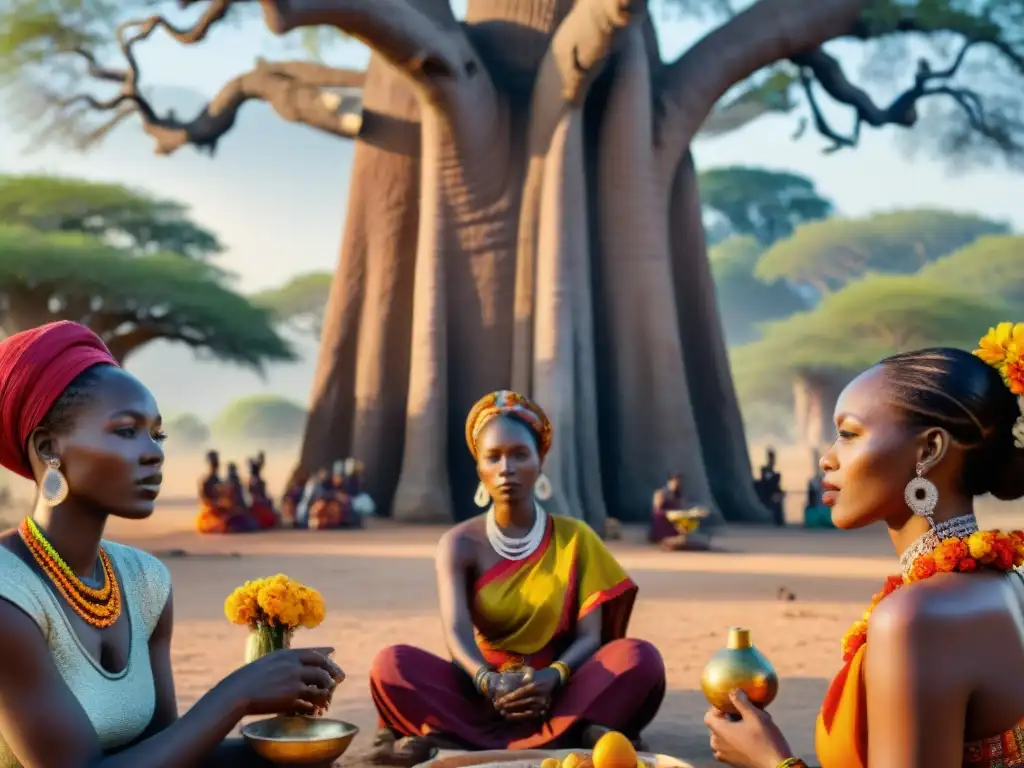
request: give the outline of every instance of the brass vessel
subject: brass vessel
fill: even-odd
[[[242,736],[259,755],[272,763],[292,765],[308,765],[325,763],[335,760],[345,752],[358,732],[358,728],[351,724],[336,720],[298,716],[277,716],[253,722],[241,727]]]
[[[739,713],[728,697],[733,690],[742,689],[754,705],[765,708],[774,700],[778,691],[778,676],[769,661],[751,644],[750,629],[732,626],[729,630],[726,647],[713,655],[704,668],[701,678],[701,688],[708,701],[717,709],[735,715]]]

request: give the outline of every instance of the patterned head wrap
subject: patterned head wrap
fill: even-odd
[[[525,425],[532,433],[536,441],[539,456],[543,460],[550,448],[552,437],[552,430],[550,422],[543,409],[524,395],[506,390],[501,390],[484,395],[471,409],[466,422],[466,440],[472,456],[477,459],[477,442],[480,434],[484,427],[495,418],[502,416],[508,416],[516,419]]]

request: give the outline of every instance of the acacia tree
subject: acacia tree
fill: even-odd
[[[695,503],[709,503],[732,519],[768,519],[752,493],[749,463],[715,302],[690,145],[724,94],[756,73],[783,61],[795,66],[817,129],[836,147],[854,146],[861,124],[911,126],[922,99],[941,100],[960,110],[948,136],[1015,151],[1011,112],[992,109],[954,77],[968,53],[992,51],[1019,74],[1022,59],[1004,29],[1021,23],[1012,0],[990,0],[968,10],[959,0],[908,2],[874,0],[759,0],[737,14],[718,1],[727,18],[675,61],[663,62],[645,0],[469,0],[464,21],[455,18],[448,0],[261,0],[265,24],[274,35],[312,27],[334,27],[367,43],[374,51],[365,73],[306,62],[262,63],[231,81],[194,119],[162,114],[143,94],[133,47],[159,28],[186,45],[202,41],[235,3],[212,0],[194,25],[178,29],[159,16],[144,18],[118,28],[119,63],[104,59],[95,29],[39,11],[7,39],[22,72],[58,57],[78,59],[86,72],[115,87],[112,95],[49,89],[56,116],[78,118],[97,108],[110,119],[80,133],[88,143],[133,114],[165,155],[187,145],[213,151],[246,101],[263,100],[284,117],[357,142],[342,252],[331,290],[302,457],[309,468],[349,454],[365,459],[372,492],[398,519],[438,519],[469,514],[475,472],[463,444],[462,420],[471,403],[485,391],[508,386],[531,393],[552,415],[556,439],[546,467],[556,491],[556,509],[600,524],[607,509],[624,519],[647,517],[650,491],[679,470]],[[819,46],[836,39],[876,41],[903,35],[949,35],[959,42],[954,57],[901,76],[908,89],[883,107],[848,79],[837,59]],[[845,136],[828,124],[814,102],[822,91],[850,109],[857,129]],[[783,81],[771,108],[790,109],[786,71],[775,70],[760,85]],[[336,88],[362,87],[362,119],[356,119]],[[751,102],[741,102],[731,116],[749,120]]]
[[[270,315],[224,285],[219,271],[209,264],[168,253],[137,255],[115,248],[94,237],[77,233],[41,232],[20,227],[0,226],[0,330],[7,335],[55,320],[74,320],[94,329],[120,363],[151,341],[162,340],[183,344],[199,352],[262,372],[265,362],[295,360],[295,354],[273,328]]]
[[[925,266],[917,273],[923,278],[958,286],[979,296],[984,296],[1005,302],[1010,313],[1006,318],[1018,320],[1024,317],[1024,235],[994,235],[981,238],[969,245]]]
[[[943,345],[971,347],[988,327],[1005,319],[1006,306],[998,298],[978,295],[956,283],[941,282],[916,275],[875,275],[863,278],[826,297],[814,309],[765,326],[763,337],[733,351],[732,362],[745,408],[786,403],[794,408],[797,438],[801,443],[819,447],[833,438],[832,415],[840,392],[855,374],[888,355],[919,348]]]
[[[699,188],[703,207],[710,215],[711,221],[708,225],[709,241],[715,231],[721,231],[725,235],[752,236],[765,247],[780,239],[789,236],[797,226],[803,223],[828,218],[833,212],[833,203],[819,194],[812,180],[798,174],[761,168],[735,167],[723,167],[706,170],[699,174]]]
[[[952,253],[984,236],[1008,232],[1007,224],[978,216],[950,211],[919,209],[878,214],[860,219],[832,219],[807,223],[797,227],[791,236],[779,241],[766,251],[758,263],[756,275],[764,280],[784,280],[811,288],[821,296],[836,290],[870,272],[914,273],[930,262]]]
[[[324,322],[324,314],[328,301],[332,279],[332,275],[327,272],[312,272],[294,276],[277,288],[263,291],[251,297],[254,303],[269,310],[277,321],[286,325],[301,333],[309,334],[320,337]]]
[[[807,309],[808,305],[786,281],[762,281],[755,276],[756,265],[763,252],[762,246],[751,236],[733,236],[709,249],[709,258],[714,279],[724,333],[728,345],[744,344],[759,337],[758,325],[783,318]]]

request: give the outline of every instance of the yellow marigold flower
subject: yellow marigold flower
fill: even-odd
[[[974,350],[974,354],[987,363],[1003,372],[1007,364],[1018,361],[1024,354],[1024,323],[1003,322],[992,328],[988,332],[979,342],[979,348]]]
[[[322,596],[317,590],[306,587],[302,587],[301,601],[302,605],[302,611],[301,626],[308,628],[314,628],[322,622],[325,616],[325,605]]]
[[[246,625],[257,622],[259,616],[259,607],[254,592],[249,588],[250,584],[248,582],[232,592],[225,601],[224,609],[227,619],[233,623],[241,625]]]
[[[991,538],[985,531],[980,531],[972,534],[967,538],[967,543],[971,556],[980,562],[985,563],[990,562],[994,555]]]

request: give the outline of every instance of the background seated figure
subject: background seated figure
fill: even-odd
[[[551,427],[543,411],[523,395],[501,391],[484,397],[470,412],[465,433],[481,481],[476,500],[488,513],[458,524],[441,538],[436,563],[442,618],[451,659],[443,659],[406,644],[381,650],[371,668],[371,692],[381,720],[374,757],[381,763],[417,763],[429,757],[432,747],[447,745],[470,749],[521,749],[565,745],[588,746],[611,728],[637,740],[660,706],[665,690],[665,672],[660,653],[647,642],[625,637],[637,589],[595,532],[581,520],[547,515],[537,502],[535,488],[550,488],[540,469],[551,442]]]

